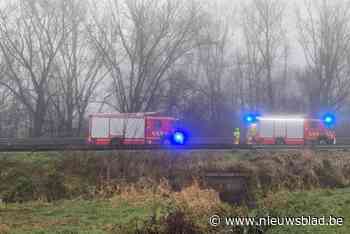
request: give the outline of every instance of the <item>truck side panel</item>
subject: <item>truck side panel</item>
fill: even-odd
[[[280,120],[275,120],[274,123],[274,137],[282,137],[282,138],[286,137],[286,121]]]
[[[110,132],[111,136],[116,136],[124,138],[144,138],[145,128],[145,122],[144,118],[111,118],[111,122]]]
[[[97,117],[93,117],[91,121],[91,137],[94,138],[108,138],[109,136],[109,118]]]
[[[115,136],[121,137],[125,135],[126,127],[124,124],[124,119],[122,118],[111,118],[110,121],[110,135],[113,137],[117,137]]]
[[[295,119],[297,120],[289,119],[260,119],[258,125],[258,139],[259,143],[264,144],[276,144],[276,138],[283,138],[285,144],[304,144],[304,120]]]
[[[287,138],[290,138],[294,139],[299,138],[304,138],[304,121],[287,121],[286,128],[287,126]]]
[[[148,116],[144,113],[97,113],[89,116],[89,137],[88,142],[92,144],[108,145],[109,144],[146,144],[144,143],[153,144],[158,144],[164,135],[165,136],[173,131],[173,125],[175,118],[163,116]]]
[[[260,120],[257,129],[259,137],[259,142],[262,144],[273,144],[275,143],[274,134],[274,125],[273,121],[265,120]]]
[[[269,120],[260,120],[260,122],[258,126],[258,129],[260,137],[265,138],[273,138],[274,136],[274,122]]]
[[[125,121],[124,122],[127,127],[126,131],[125,138],[144,138],[145,136],[145,119],[143,118],[128,118],[130,119],[125,119]]]

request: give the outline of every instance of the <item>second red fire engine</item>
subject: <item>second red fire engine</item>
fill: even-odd
[[[247,142],[251,144],[285,144],[289,145],[312,144],[336,144],[336,135],[334,130],[326,124],[322,119],[317,119],[287,116],[288,117],[276,116],[265,116],[263,117],[256,117],[256,122],[249,124],[247,131]]]

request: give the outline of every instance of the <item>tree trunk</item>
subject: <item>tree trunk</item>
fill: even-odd
[[[36,108],[33,117],[33,128],[31,134],[32,137],[38,137],[42,136],[43,127],[45,119],[46,114],[45,105],[45,101],[41,95],[39,95],[38,100],[36,104]]]

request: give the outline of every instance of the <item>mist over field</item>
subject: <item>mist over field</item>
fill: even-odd
[[[291,1],[269,0],[236,1],[130,0],[87,1],[67,0],[61,1],[18,0],[1,2],[0,43],[1,137],[82,136],[86,134],[86,116],[91,113],[108,111],[129,112],[155,111],[183,119],[195,130],[202,126],[208,126],[199,133],[205,135],[222,135],[237,122],[241,113],[245,111],[259,111],[265,113],[281,113],[304,114],[315,116],[326,111],[341,113],[340,122],[346,125],[349,90],[349,2],[344,0],[328,1]]]
[[[117,234],[121,233],[142,234],[273,233],[350,233],[350,156],[349,151],[350,111],[350,0],[116,0],[0,0],[0,152],[0,234]],[[335,217],[345,221],[342,225],[311,226],[234,225],[230,227],[208,222],[213,217]],[[194,143],[206,149],[188,151]],[[10,153],[2,151],[28,150],[30,152]],[[149,150],[135,151],[135,142],[139,142],[139,149]],[[187,146],[171,147],[172,142]],[[245,116],[249,116],[249,123],[242,123]],[[276,148],[264,144],[280,144]],[[265,136],[260,134],[265,126]]]

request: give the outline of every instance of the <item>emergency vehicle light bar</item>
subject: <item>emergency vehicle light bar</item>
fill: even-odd
[[[257,117],[258,120],[263,120],[278,121],[298,121],[302,122],[306,119],[302,118],[298,118],[294,117],[295,118],[289,117]]]

